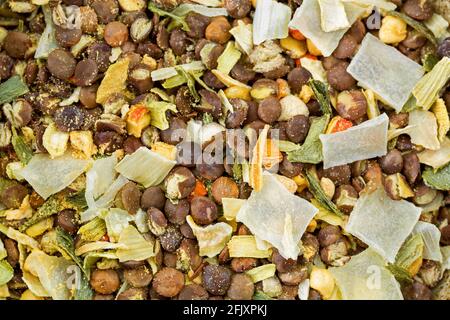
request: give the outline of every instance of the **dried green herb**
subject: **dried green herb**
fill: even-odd
[[[431,31],[422,23],[417,21],[403,13],[395,11],[391,11],[386,14],[388,15],[400,18],[404,21],[411,27],[424,36],[435,46],[439,45],[437,40]]]
[[[25,165],[31,160],[33,156],[33,152],[30,146],[24,141],[23,137],[18,134],[17,134],[16,130],[13,126],[12,129],[13,136],[11,141],[15,152],[21,162]]]
[[[204,125],[214,122],[213,115],[212,117],[211,113],[205,112],[204,114],[203,112],[202,121],[203,125]]]
[[[153,3],[149,1],[148,5],[148,9],[154,13],[158,14],[160,16],[165,16],[169,17],[174,21],[175,25],[180,25],[183,31],[190,31],[190,29],[184,18],[173,14],[159,8]]]
[[[430,167],[424,170],[423,174],[422,172],[422,177],[426,185],[435,189],[442,190],[446,191],[450,189],[450,163],[447,164],[447,165],[440,169],[436,171],[435,171]]]
[[[312,79],[308,82],[308,83],[313,91],[316,98],[324,115],[331,115],[332,111],[330,97],[328,89],[328,86],[324,83],[320,81]]]
[[[26,85],[21,79],[20,76],[17,75],[12,77],[0,85],[0,105],[6,103],[8,103],[21,96],[29,92],[29,88]]]
[[[292,162],[298,162],[316,164],[323,160],[322,145],[318,136],[324,132],[328,124],[330,117],[329,115],[324,115],[324,116],[313,119],[307,136],[303,145],[299,148],[290,152],[287,152],[288,160]]]
[[[394,276],[399,283],[403,285],[409,284],[413,282],[412,278],[408,271],[405,269],[401,267],[394,264],[388,264],[386,267]]]
[[[322,206],[335,214],[340,217],[343,217],[344,215],[331,200],[327,197],[318,180],[311,170],[307,170],[306,175],[306,177],[309,185],[309,189],[311,193],[312,193],[314,197],[320,204]]]
[[[427,72],[431,71],[435,65],[439,62],[440,59],[433,53],[426,53],[422,58],[422,63],[424,71]]]
[[[261,291],[256,291],[254,295],[253,296],[253,300],[275,300],[263,292]]]
[[[191,94],[194,98],[194,99],[197,103],[200,99],[200,97],[195,87],[195,80],[192,75],[185,71],[183,67],[177,66],[179,67],[175,67],[177,73],[186,79],[187,86]]]

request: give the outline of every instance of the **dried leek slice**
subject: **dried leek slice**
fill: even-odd
[[[235,220],[237,214],[242,206],[246,201],[247,200],[232,198],[222,198],[223,212],[225,219],[230,220]]]
[[[360,196],[351,214],[348,222],[346,226],[346,231],[360,239],[385,258],[389,262],[394,263],[396,255],[406,238],[410,235],[420,216],[421,210],[410,202],[404,200],[396,201],[389,198],[383,188],[379,188],[369,194],[365,193]]]
[[[245,235],[241,236],[233,236],[226,246],[228,246],[229,254],[231,258],[247,257],[254,258],[266,258],[270,257],[271,253],[269,249],[264,250],[258,249],[255,236],[250,236]]]
[[[414,110],[409,113],[409,126],[412,128],[407,133],[411,138],[411,142],[415,144],[420,145],[428,149],[435,150],[439,150],[440,144],[438,137],[438,127],[435,115],[432,112],[423,110]]]
[[[129,179],[139,183],[146,187],[157,185],[162,182],[172,168],[175,166],[176,162],[169,160],[145,147],[141,147],[131,155],[127,155],[117,164],[116,169],[122,175]]]
[[[330,268],[329,270],[334,277],[344,300],[403,300],[400,286],[393,276],[385,267],[385,262],[382,257],[371,249],[367,249],[359,254],[351,257],[351,259],[345,266]]]
[[[420,162],[428,165],[434,168],[434,169],[438,169],[442,167],[447,164],[450,160],[450,138],[445,137],[440,146],[439,150],[425,150],[422,152],[418,153],[418,155]]]
[[[438,126],[438,139],[442,142],[450,128],[450,121],[449,116],[444,100],[440,98],[438,98],[435,103],[432,107],[431,111],[433,112],[436,118]]]
[[[418,64],[405,56],[393,47],[385,44],[369,33],[365,37],[359,50],[351,62],[347,70],[364,88],[373,90],[375,93],[398,112],[401,110],[409,98],[412,90],[422,77],[423,73],[422,67]]]
[[[291,10],[289,6],[277,2],[273,0],[257,0],[255,12],[253,20],[253,44],[258,45],[267,40],[278,39],[282,39],[288,37],[288,25],[291,15]]]
[[[263,188],[258,192],[254,190],[249,198],[239,211],[237,217],[237,221],[243,222],[251,231],[255,235],[261,239],[268,242],[278,249],[280,253],[283,257],[296,259],[300,251],[298,244],[309,223],[318,211],[314,206],[307,201],[297,196],[290,193],[278,180],[275,176],[267,173],[263,175]]]
[[[423,258],[426,259],[435,261],[442,262],[442,255],[440,249],[440,245],[439,245],[441,234],[440,230],[433,224],[425,222],[418,221],[411,234],[419,234],[423,237],[424,245]]]
[[[433,69],[420,79],[420,80],[415,86],[412,91],[412,93],[417,100],[417,105],[427,110],[431,107],[438,97],[440,91],[444,86],[447,82],[450,77],[450,58],[444,56],[433,68]]]
[[[86,244],[79,247],[75,250],[75,254],[78,256],[94,251],[105,250],[116,249],[123,248],[123,249],[127,248],[127,246],[121,243],[115,243],[104,241],[94,241],[96,242],[91,242]]]
[[[384,114],[343,131],[330,134],[321,134],[320,139],[322,143],[322,149],[324,161],[324,169],[353,162],[358,160],[362,160],[384,155],[387,153],[387,136],[389,121],[388,115]]]
[[[92,198],[96,199],[105,193],[110,186],[114,181],[117,174],[115,170],[115,167],[118,161],[116,153],[111,156],[95,160],[90,170],[86,174],[86,192],[90,192],[92,194]],[[86,198],[89,207],[91,199]]]
[[[33,188],[39,195],[45,199],[54,194],[62,190],[69,185],[88,168],[91,162],[87,160],[77,159],[73,157],[70,153],[67,153],[62,156],[52,160],[47,154],[35,154],[29,163],[21,172],[23,177]]]
[[[299,30],[306,38],[310,39],[325,57],[330,56],[337,47],[342,37],[349,28],[348,27],[343,29],[331,32],[324,32],[321,27],[320,7],[318,1],[319,0],[304,0],[301,6],[296,11],[289,25],[289,28]],[[352,25],[362,14],[366,12],[366,8],[349,3],[344,3],[345,10],[349,24]]]
[[[226,223],[222,222],[217,223],[209,225],[205,227],[198,226],[193,220],[190,214],[186,219],[194,234],[197,239],[199,246],[199,256],[206,256],[210,258],[214,257],[220,253],[230,239],[233,231],[231,226]]]
[[[249,275],[254,283],[261,281],[274,276],[275,274],[276,269],[276,265],[274,264],[266,264],[249,270],[245,272],[248,276]]]
[[[154,243],[146,240],[133,225],[129,225],[121,232],[118,243],[124,246],[124,247],[117,249],[116,254],[120,262],[134,260],[138,261],[147,259],[155,255]]]
[[[253,47],[253,28],[252,24],[246,24],[243,22],[239,20],[237,20],[237,26],[233,27],[229,32],[232,34],[237,44],[237,47],[247,54],[248,55],[250,55],[252,51]]]
[[[347,18],[347,17],[344,5],[340,0],[318,0],[320,9],[321,17],[321,27],[324,32],[330,32],[348,28],[351,26]]]
[[[167,68],[162,68],[155,70],[151,72],[151,77],[153,81],[159,81],[171,78],[172,77],[178,75],[176,68],[177,67],[165,67]],[[205,68],[202,62],[200,61],[193,61],[193,62],[186,64],[179,65],[179,67],[181,67],[187,72],[203,71]]]
[[[233,41],[229,41],[225,49],[222,54],[221,54],[217,60],[218,65],[217,66],[217,70],[225,74],[228,74],[238,61],[239,60],[241,56],[241,51],[237,50]]]
[[[118,242],[120,235],[125,228],[130,224],[128,223],[134,219],[127,211],[117,208],[112,208],[105,213],[104,220],[106,225],[108,236],[112,242]]]
[[[449,28],[449,22],[444,18],[441,15],[434,13],[432,17],[427,20],[424,21],[424,25],[433,33],[436,38],[440,39],[445,37],[449,35],[448,26]]]

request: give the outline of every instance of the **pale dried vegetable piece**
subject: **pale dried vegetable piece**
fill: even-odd
[[[237,20],[237,25],[234,27],[229,31],[233,36],[236,42],[238,48],[240,49],[248,55],[250,55],[252,51],[253,47],[253,28],[252,24],[247,24],[240,20]]]
[[[442,141],[438,150],[425,150],[419,153],[418,152],[419,161],[432,167],[435,169],[438,169],[446,165],[450,160],[450,137],[445,137],[443,141]]]
[[[98,89],[96,98],[96,102],[100,104],[105,104],[110,96],[116,93],[120,93],[124,91],[126,86],[126,81],[128,77],[128,69],[130,61],[126,58],[115,63],[110,66],[106,72],[104,77]]]
[[[227,245],[229,252],[229,256],[232,258],[248,257],[253,258],[269,258],[271,254],[271,250],[269,249],[264,250],[258,249],[255,236],[241,235],[243,236],[233,236]]]
[[[91,162],[90,160],[75,159],[69,152],[55,159],[51,159],[47,154],[35,154],[29,163],[21,172],[23,177],[33,188],[39,195],[45,199],[54,194],[62,190],[69,185],[80,175],[87,170]]]
[[[438,137],[438,127],[435,115],[432,112],[423,110],[414,110],[409,113],[409,125],[412,128],[407,133],[411,138],[411,142],[415,144],[420,145],[428,149],[433,150],[439,150],[440,144]]]
[[[226,245],[230,239],[233,231],[231,226],[227,223],[221,222],[213,224],[203,227],[196,224],[190,215],[185,219],[191,228],[198,242],[199,248],[199,256],[206,256],[210,258],[214,257],[220,253]]]
[[[416,225],[413,230],[412,234],[419,234],[422,236],[424,244],[423,258],[426,259],[441,262],[443,258],[440,249],[440,245],[439,245],[441,234],[440,230],[433,224],[421,221],[418,221]]]
[[[401,292],[399,283],[395,279],[393,275],[385,268],[386,264],[382,257],[371,249],[367,249],[359,254],[351,257],[351,259],[345,266],[330,268],[329,270],[335,279],[344,300],[404,300]]]
[[[389,262],[393,263],[402,244],[412,231],[418,220],[422,210],[410,202],[404,200],[396,201],[389,198],[383,188],[379,187],[374,191],[368,194],[366,193],[362,194],[356,203],[345,229],[349,233],[357,237],[382,256]]]
[[[383,114],[373,119],[366,121],[359,125],[350,128],[344,131],[328,134],[321,134],[320,138],[322,146],[324,169],[353,162],[358,160],[362,160],[385,155],[387,152],[387,136],[389,121],[388,115]]]
[[[317,80],[326,83],[327,81],[327,77],[326,72],[323,66],[322,61],[318,60],[311,59],[307,57],[304,57],[300,59],[301,66],[306,69],[310,72],[314,80]]]
[[[63,132],[58,130],[54,122],[52,122],[45,130],[42,139],[43,145],[48,152],[51,158],[56,158],[62,156],[66,152],[68,144],[69,138],[70,137],[68,132]]]
[[[344,5],[340,0],[318,0],[320,9],[321,17],[321,27],[324,32],[330,32],[348,28],[351,26],[348,20]]]
[[[288,25],[291,15],[291,11],[290,7],[286,5],[273,0],[257,0],[255,12],[253,19],[253,44],[258,45],[267,40],[278,39],[284,38],[288,36]]]
[[[162,182],[172,168],[175,166],[176,162],[168,159],[152,151],[145,147],[141,147],[130,155],[126,155],[116,166],[116,171],[129,179],[139,183],[146,187],[157,185]]]
[[[446,37],[450,35],[449,31],[448,30],[449,26],[449,22],[444,18],[441,15],[434,13],[431,18],[428,19],[424,21],[424,25],[433,33],[436,38],[441,39]]]
[[[242,206],[242,205],[247,201],[243,199],[229,198],[222,198],[223,214],[226,220],[235,220],[237,214]]]
[[[365,37],[357,53],[352,60],[347,70],[360,84],[364,88],[373,90],[380,98],[391,106],[398,112],[402,109],[404,105],[410,97],[410,93],[422,77],[423,71],[421,66],[401,53],[393,47],[385,44],[369,33]]]
[[[262,188],[259,192],[254,190],[237,215],[237,221],[243,222],[250,230],[257,237],[268,242],[278,249],[281,255],[286,258],[296,259],[300,251],[298,244],[309,223],[318,211],[314,206],[307,201],[297,196],[292,194],[271,174],[263,174],[264,183]]]
[[[436,118],[438,126],[438,138],[440,142],[442,142],[446,136],[446,135],[450,128],[450,121],[448,112],[444,101],[442,98],[438,98],[432,107],[431,110],[434,114]]]
[[[310,275],[310,287],[318,291],[325,300],[330,299],[334,291],[335,287],[335,281],[332,275],[329,270],[320,268],[313,266]]]
[[[268,131],[270,127],[269,125],[265,125],[263,129],[259,135],[257,142],[253,150],[251,159],[250,168],[250,186],[256,191],[260,191],[263,185],[263,161],[267,146],[267,137]]]
[[[116,254],[120,262],[128,261],[133,260],[138,261],[147,259],[155,255],[154,244],[144,238],[134,226],[129,225],[122,230],[119,239],[118,244],[124,246],[117,249]]]
[[[251,269],[245,272],[246,274],[250,276],[253,282],[256,283],[260,281],[262,281],[275,275],[276,268],[276,264],[264,264],[264,265]]]

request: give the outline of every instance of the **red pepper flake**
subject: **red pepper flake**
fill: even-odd
[[[343,118],[339,117],[341,119],[337,119],[331,131],[331,133],[334,133],[344,131],[348,129],[353,126],[352,122]]]

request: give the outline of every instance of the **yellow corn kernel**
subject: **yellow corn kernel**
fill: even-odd
[[[306,42],[304,41],[297,40],[289,36],[285,38],[280,40],[280,46],[287,51],[287,54],[293,59],[298,59],[302,57],[307,53],[307,49]]]
[[[73,131],[69,133],[70,137],[70,141],[71,145],[74,149],[83,153],[86,158],[90,158],[93,154],[97,153],[97,148],[94,143],[93,140],[93,135],[91,131]]]
[[[309,232],[314,232],[317,227],[317,221],[313,219],[308,225],[306,231]]]
[[[314,44],[310,39],[307,39],[307,42],[306,42],[309,53],[315,56],[321,56],[322,54],[321,52]]]
[[[44,298],[43,297],[39,297],[33,294],[31,290],[27,289],[22,294],[20,298],[20,300],[44,300]]]
[[[300,92],[298,96],[305,104],[309,102],[314,95],[314,94],[311,88],[307,85],[303,85]]]
[[[327,300],[331,298],[333,294],[335,286],[335,282],[333,277],[330,272],[326,269],[316,268],[318,267],[313,266],[310,276],[310,287],[316,290],[321,294],[323,299]]]
[[[170,160],[175,160],[176,158],[176,146],[170,145],[166,143],[162,142],[155,142],[155,143],[151,145],[151,150]]]
[[[228,99],[237,98],[245,100],[251,100],[250,93],[250,89],[244,87],[236,86],[232,86],[224,90],[225,95]]]
[[[381,41],[387,44],[395,44],[400,42],[404,40],[407,36],[407,24],[401,19],[397,17],[391,16],[387,16],[383,18],[380,30],[379,31],[379,37]]]
[[[289,95],[290,95],[290,89],[289,85],[287,81],[283,79],[277,79],[276,82],[278,86],[278,92],[277,97],[280,99]]]
[[[138,105],[132,106],[127,114],[127,130],[129,134],[134,136],[140,138],[143,129],[150,125],[151,118],[149,110],[143,105]]]
[[[293,178],[293,179],[296,183],[298,187],[297,188],[297,192],[302,192],[307,186],[308,188],[308,183],[306,179],[306,178],[303,177],[303,175],[299,175]]]

